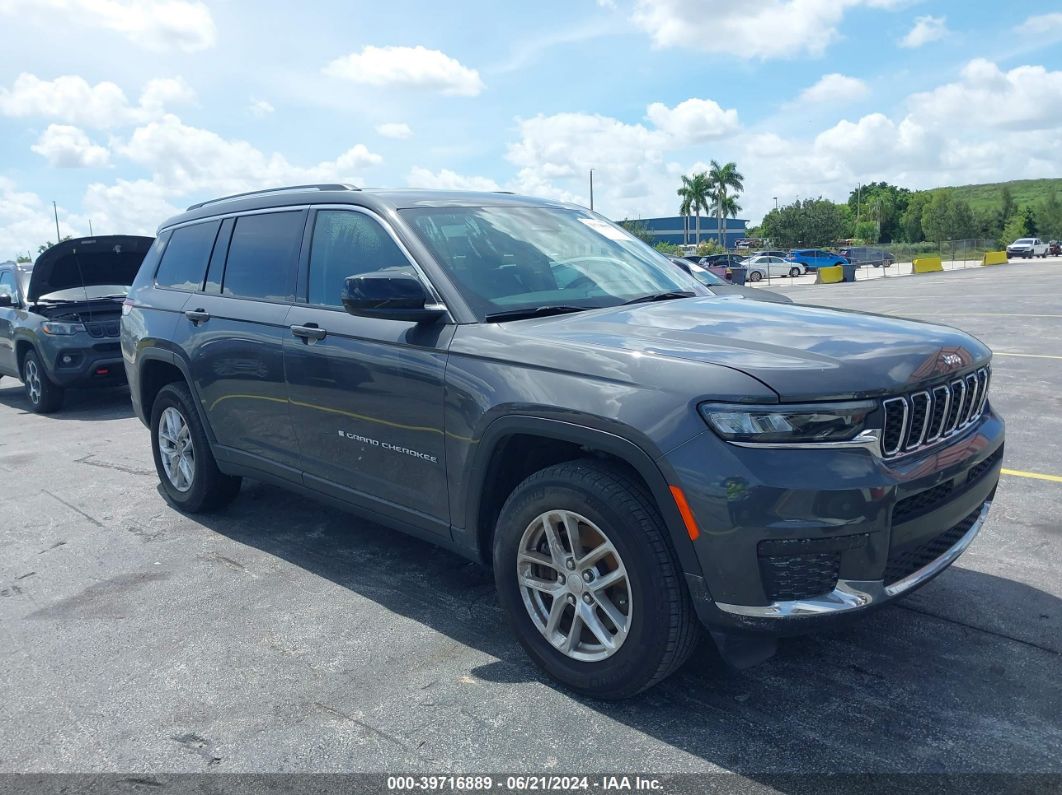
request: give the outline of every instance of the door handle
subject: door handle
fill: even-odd
[[[301,338],[307,341],[314,340],[323,340],[327,335],[327,331],[318,327],[316,324],[309,324],[305,325],[292,325],[290,329],[293,335]]]
[[[202,309],[198,309],[194,310],[188,310],[184,312],[185,316],[196,325],[200,323],[208,321],[211,317],[210,313]]]

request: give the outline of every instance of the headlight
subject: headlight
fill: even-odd
[[[867,428],[868,419],[878,406],[873,400],[860,402],[762,406],[743,406],[731,404],[702,404],[698,409],[715,432],[725,440],[739,442],[763,443],[837,442],[851,440]]]
[[[80,323],[46,322],[41,325],[41,330],[45,333],[51,335],[72,335],[86,330],[84,325]]]

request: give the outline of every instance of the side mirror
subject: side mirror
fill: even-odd
[[[15,305],[13,296],[7,293],[2,293],[0,296],[0,308],[7,307],[11,307]]]
[[[341,298],[346,311],[352,315],[417,323],[434,322],[445,314],[445,307],[428,304],[429,296],[420,280],[406,271],[396,269],[371,272],[348,277]]]

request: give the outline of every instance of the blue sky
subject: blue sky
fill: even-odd
[[[778,199],[823,195],[840,200],[859,181],[884,179],[915,188],[1062,174],[1062,9],[1050,2],[975,3],[944,0],[569,0],[565,2],[266,2],[175,0],[0,0],[0,141],[0,259],[55,238],[50,201],[58,202],[63,234],[119,232],[150,232],[169,214],[195,200],[269,185],[320,180],[356,181],[360,185],[507,189],[587,203],[587,170],[595,169],[595,208],[616,219],[675,213],[677,178],[714,160],[735,160],[747,179],[742,215],[756,221]]]

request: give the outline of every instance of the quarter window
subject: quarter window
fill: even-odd
[[[13,300],[17,297],[17,292],[12,272],[8,271],[0,272],[0,295],[7,295],[11,296]]]
[[[222,289],[222,294],[247,298],[280,301],[293,301],[295,277],[305,215],[303,211],[256,214],[239,217],[235,224],[228,253]]]
[[[209,258],[220,223],[218,220],[179,228],[174,230],[164,250],[161,263],[156,274],[156,286],[180,290],[195,291],[201,289]]]
[[[346,277],[395,267],[409,267],[409,261],[394,241],[376,220],[360,212],[336,210],[322,210],[317,213],[310,255],[308,301],[312,304],[328,306],[342,306],[341,297]]]

